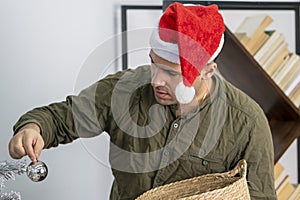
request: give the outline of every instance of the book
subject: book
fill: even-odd
[[[278,200],[288,200],[290,196],[291,196],[295,189],[293,185],[291,183],[287,183],[283,188],[277,195]]]
[[[285,43],[273,54],[275,58],[272,61],[271,59],[266,61],[266,64],[265,62],[264,67],[266,71],[269,75],[271,78],[278,67],[279,67],[281,63],[283,63],[285,58],[290,52],[290,51],[286,45],[288,44],[286,43]]]
[[[245,18],[244,19],[240,25],[239,25],[235,31],[235,33],[246,33],[246,34],[249,39],[244,45],[245,45],[246,49],[253,49],[259,39],[263,35],[265,30],[273,21],[273,19],[268,15],[255,15],[253,16],[249,16]]]
[[[289,183],[291,177],[288,175],[286,175],[283,180],[277,188],[276,190],[277,196],[278,194],[279,193],[280,193],[286,184]]]
[[[284,57],[290,53],[289,51],[286,53],[285,52],[287,48],[288,51],[288,43],[285,41],[284,41],[280,43],[276,49],[274,49],[274,50],[270,56],[265,60],[266,61],[262,63],[262,67],[267,71],[271,65],[275,60],[278,60],[282,62]],[[284,56],[280,54],[287,54]],[[283,58],[281,59],[277,58],[280,57],[279,56]]]
[[[249,38],[246,33],[234,33],[234,34],[241,43],[245,46],[249,40]]]
[[[299,200],[300,198],[300,184],[296,184],[298,185],[294,185],[294,189],[295,188],[293,192],[289,198],[287,199],[290,200]]]
[[[295,98],[293,101],[293,103],[294,103],[296,107],[300,108],[300,95],[299,95],[296,97]]]
[[[264,54],[261,59],[262,64],[263,66],[278,49],[279,48],[285,45],[286,41],[285,42],[283,34],[280,34],[280,36],[270,48],[269,51]]]
[[[299,108],[300,106],[300,95],[298,92],[297,94],[293,99],[292,97],[292,101],[295,105],[295,106]]]
[[[262,46],[269,38],[269,35],[264,32],[261,33],[261,34],[253,44],[254,45],[247,45],[248,50],[251,55],[254,55]]]
[[[291,97],[296,91],[298,88],[300,91],[300,76],[297,76],[291,83],[285,91],[284,91],[287,96]]]
[[[277,162],[274,166],[274,179],[277,179],[279,176],[284,170],[284,166],[279,162]]]
[[[280,74],[280,72],[283,68],[289,59],[293,54],[294,53],[289,53],[284,59],[282,63],[277,67],[272,75],[271,76],[273,80],[274,78],[275,77],[276,77],[279,72]]]
[[[274,76],[272,77],[274,81],[278,84],[280,83],[285,76],[299,60],[300,58],[297,54],[293,53],[292,54],[288,59],[286,63],[282,67],[280,71],[277,72],[279,73],[274,74]]]
[[[294,191],[295,190],[294,186],[290,183],[290,176],[288,175],[287,174],[285,178],[279,186],[277,190],[276,191],[278,200],[288,200],[288,199]]]
[[[293,90],[290,96],[289,96],[291,100],[296,106],[297,107],[299,107],[300,105],[300,83],[297,84],[297,85]]]
[[[291,90],[288,95],[287,93],[287,96],[291,98],[295,96],[298,91],[299,93],[300,87],[300,82],[298,82]]]
[[[300,58],[298,55],[298,58],[294,64],[292,65],[290,69],[278,84],[284,92],[285,91],[286,91],[291,84],[292,86],[300,81]]]
[[[287,175],[285,170],[284,169],[283,165],[280,164],[282,163],[277,162],[274,166],[274,185],[276,190],[278,187],[282,182],[285,179],[286,175]]]
[[[254,56],[254,58],[258,61],[260,65],[263,65],[266,61],[281,44],[285,42],[285,38],[283,34],[276,30],[272,30],[270,31],[266,31],[266,35],[267,33],[269,36],[269,38],[263,45],[256,53]]]
[[[272,77],[272,78],[275,82],[279,82],[274,80],[278,80],[277,76],[278,77],[280,77],[284,70],[286,70],[286,66],[289,66],[287,65],[291,66],[291,62],[295,62],[293,61],[295,60],[297,55],[294,53],[288,53],[290,54],[286,57],[285,58],[283,62],[274,73]]]

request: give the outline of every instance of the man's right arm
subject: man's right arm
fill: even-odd
[[[112,90],[112,84],[115,80],[114,75],[112,78],[104,79],[94,84],[80,92],[79,96],[68,96],[65,101],[53,103],[47,106],[35,108],[21,116],[13,128],[14,135],[9,144],[9,152],[12,157],[17,159],[22,157],[28,155],[32,161],[37,160],[43,148],[49,148],[58,146],[60,144],[64,144],[69,143],[78,138],[94,137],[104,131],[107,121],[110,117],[110,98]]]

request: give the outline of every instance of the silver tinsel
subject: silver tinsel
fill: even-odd
[[[9,180],[15,180],[15,175],[20,175],[26,172],[26,165],[25,161],[14,161],[16,162],[10,161],[0,161],[0,200],[21,200],[21,196],[19,192],[11,191],[9,193],[3,192],[3,188],[5,187],[4,183]]]
[[[21,200],[21,196],[19,192],[12,191],[9,193],[1,193],[0,198],[2,200]]]

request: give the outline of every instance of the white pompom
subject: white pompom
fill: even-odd
[[[193,86],[191,87],[185,86],[183,82],[180,82],[176,87],[175,92],[176,98],[178,102],[182,104],[186,104],[190,103],[193,99],[195,95],[195,90]]]

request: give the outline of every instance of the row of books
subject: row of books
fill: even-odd
[[[284,168],[284,166],[279,162],[277,162],[274,167],[275,188],[276,190],[278,200],[300,200],[300,184],[292,184],[290,181],[290,175],[288,175]]]
[[[289,50],[287,42],[284,35],[277,30],[267,30],[267,28],[274,20],[268,15],[255,15],[246,17],[238,27],[235,32],[236,36],[239,40],[273,80],[291,100],[298,108],[300,105],[300,56],[294,53]]]

